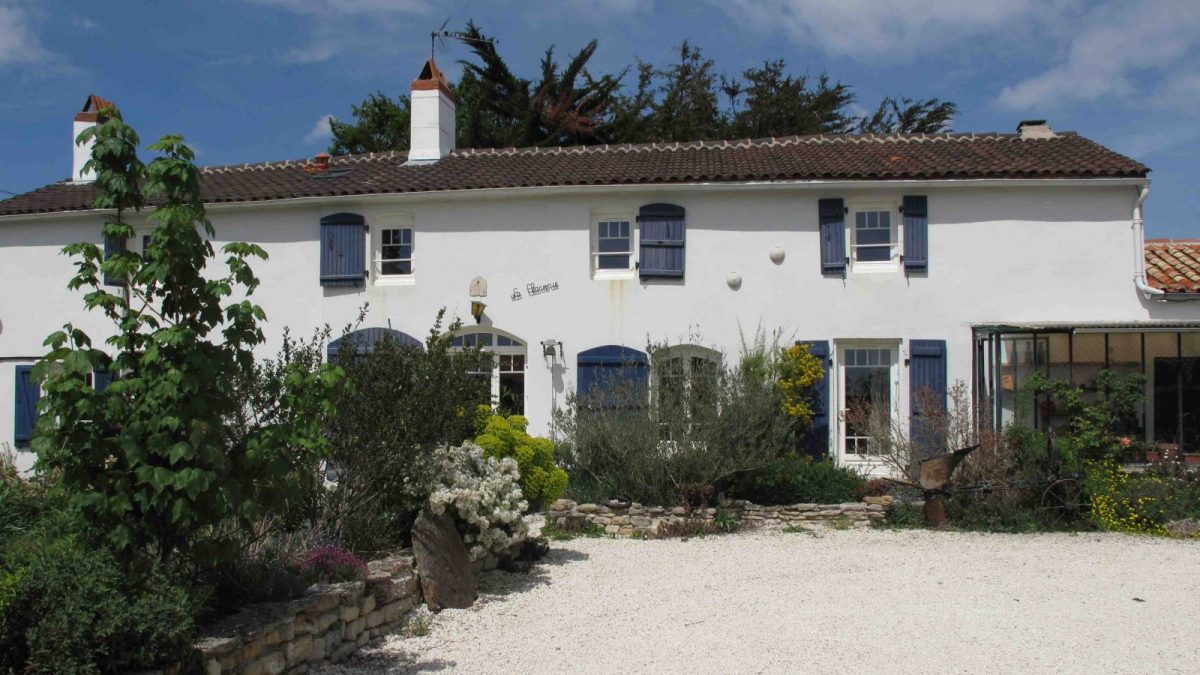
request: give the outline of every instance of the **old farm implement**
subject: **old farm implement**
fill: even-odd
[[[953,485],[951,478],[956,468],[972,452],[978,449],[978,444],[948,453],[928,458],[920,462],[917,483],[891,479],[892,483],[922,491],[924,498],[923,514],[928,525],[936,527],[945,524],[948,519],[946,501],[952,494],[978,492],[989,493],[1020,490],[1038,494],[1038,507],[1042,517],[1051,522],[1063,522],[1076,517],[1084,506],[1082,476],[1078,474],[1062,475],[1055,471],[1041,480],[988,481],[966,486]]]

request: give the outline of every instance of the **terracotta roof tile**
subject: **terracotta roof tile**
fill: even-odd
[[[1194,239],[1182,240],[1153,239],[1145,241],[1146,276],[1150,286],[1171,293],[1200,293],[1200,240]]]
[[[203,187],[207,203],[247,202],[294,198],[521,187],[798,180],[1009,178],[1097,178],[1146,176],[1148,167],[1069,131],[1054,138],[1024,139],[1015,134],[946,134],[815,136],[718,141],[539,148],[463,149],[434,164],[405,166],[406,152],[391,152],[333,157],[325,173],[304,171],[315,159],[210,167],[203,170]],[[60,182],[0,202],[0,216],[90,209],[96,195],[92,186]]]

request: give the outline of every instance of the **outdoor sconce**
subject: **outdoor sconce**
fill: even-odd
[[[482,302],[473,300],[470,307],[471,314],[479,325],[480,322],[487,304]]]
[[[562,342],[552,339],[544,340],[541,343],[543,350],[543,356],[552,358],[562,353]]]

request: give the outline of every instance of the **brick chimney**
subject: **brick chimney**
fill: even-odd
[[[431,57],[426,61],[420,74],[412,83],[409,163],[431,163],[447,157],[454,148],[456,134],[455,121],[456,98]]]
[[[94,94],[90,94],[81,111],[75,115],[71,140],[73,151],[73,167],[71,181],[75,183],[89,183],[95,181],[95,174],[91,171],[84,172],[83,167],[90,159],[94,142],[94,138],[82,145],[76,145],[75,141],[82,131],[97,124],[99,111],[106,107],[112,107],[111,103]]]

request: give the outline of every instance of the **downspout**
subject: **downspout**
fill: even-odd
[[[1149,193],[1149,185],[1143,185],[1138,188],[1139,192],[1133,208],[1132,227],[1135,246],[1135,273],[1133,281],[1137,289],[1146,299],[1163,301],[1165,293],[1163,290],[1151,287],[1148,283],[1145,270],[1145,247],[1143,213],[1143,205]]]

